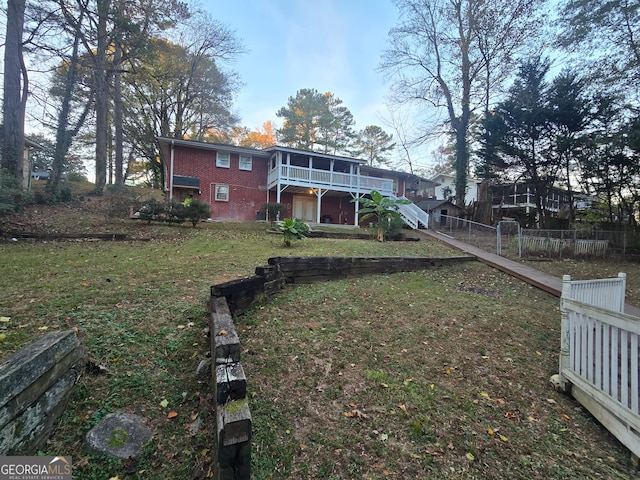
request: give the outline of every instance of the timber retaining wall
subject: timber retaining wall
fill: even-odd
[[[252,420],[247,398],[247,381],[241,362],[240,341],[231,315],[240,315],[255,305],[264,303],[288,284],[308,283],[378,274],[425,270],[447,264],[474,261],[475,257],[430,258],[422,257],[276,257],[268,259],[268,265],[256,267],[255,276],[211,286],[211,319],[210,332],[211,338],[212,376],[214,387],[216,430],[215,461],[218,480],[250,480]]]

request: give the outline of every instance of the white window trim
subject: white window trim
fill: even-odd
[[[220,152],[216,152],[216,167],[225,168],[230,168],[230,153]],[[225,158],[226,155],[226,160]]]
[[[252,169],[252,157],[249,155],[242,155],[242,153],[239,157],[239,164],[238,166],[239,170],[247,171],[251,171]],[[245,165],[243,165],[243,160],[245,161]]]
[[[228,202],[229,200],[229,194],[230,190],[228,184],[216,184],[215,187],[215,193],[214,197],[215,201]],[[226,198],[219,198],[219,188],[220,188],[222,187],[226,188]]]

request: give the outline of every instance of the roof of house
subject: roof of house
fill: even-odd
[[[246,147],[242,147],[224,144],[220,144],[193,140],[187,140],[169,137],[157,137],[157,141],[161,144],[171,145],[175,145],[206,150],[220,151],[225,152],[243,154],[255,156],[267,157],[271,154],[262,150]]]
[[[207,150],[218,151],[242,154],[264,157],[269,157],[276,152],[292,153],[297,155],[321,157],[329,159],[340,160],[361,165],[361,171],[375,173],[379,175],[389,175],[409,179],[413,178],[437,186],[438,183],[426,178],[411,173],[399,171],[383,169],[367,165],[365,160],[349,157],[304,150],[281,146],[273,146],[263,150],[246,147],[241,147],[230,145],[168,137],[157,137],[157,141],[162,145],[176,145]]]
[[[439,199],[441,200],[433,199],[435,200],[423,200],[415,203],[417,206],[423,210],[429,212],[435,209],[444,205],[454,208],[459,210],[460,208],[448,200]]]
[[[455,175],[453,174],[443,173],[439,173],[430,178],[432,181],[436,181],[435,179],[441,178],[445,178],[453,180],[455,180]],[[471,177],[467,177],[467,183],[473,182],[474,183],[481,183],[481,180]]]

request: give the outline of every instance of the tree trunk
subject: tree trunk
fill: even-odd
[[[98,13],[99,17],[98,21],[97,48],[95,60],[95,92],[96,114],[96,144],[95,193],[102,194],[106,184],[107,162],[107,155],[108,103],[108,90],[107,51],[108,47],[107,28],[107,17],[109,13],[110,0],[98,0]]]
[[[121,71],[122,47],[118,42],[115,47],[114,62],[114,113],[115,149],[115,161],[114,165],[115,181],[115,185],[121,186],[124,185],[123,165],[124,161],[123,146],[123,113]]]
[[[4,95],[3,107],[4,141],[2,151],[2,167],[16,177],[21,187],[26,188],[25,178],[28,182],[28,170],[24,176],[25,165],[23,160],[24,148],[24,123],[27,91],[26,87],[27,83],[26,71],[23,63],[22,38],[24,26],[25,0],[8,0],[4,63]]]

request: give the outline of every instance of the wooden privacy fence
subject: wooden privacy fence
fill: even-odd
[[[640,318],[623,313],[626,282],[626,275],[622,273],[617,278],[580,281],[572,281],[570,276],[564,275],[561,303],[562,324],[561,328],[560,385],[567,390],[636,456],[640,456],[640,416],[639,393],[640,382],[638,338],[640,334]]]

